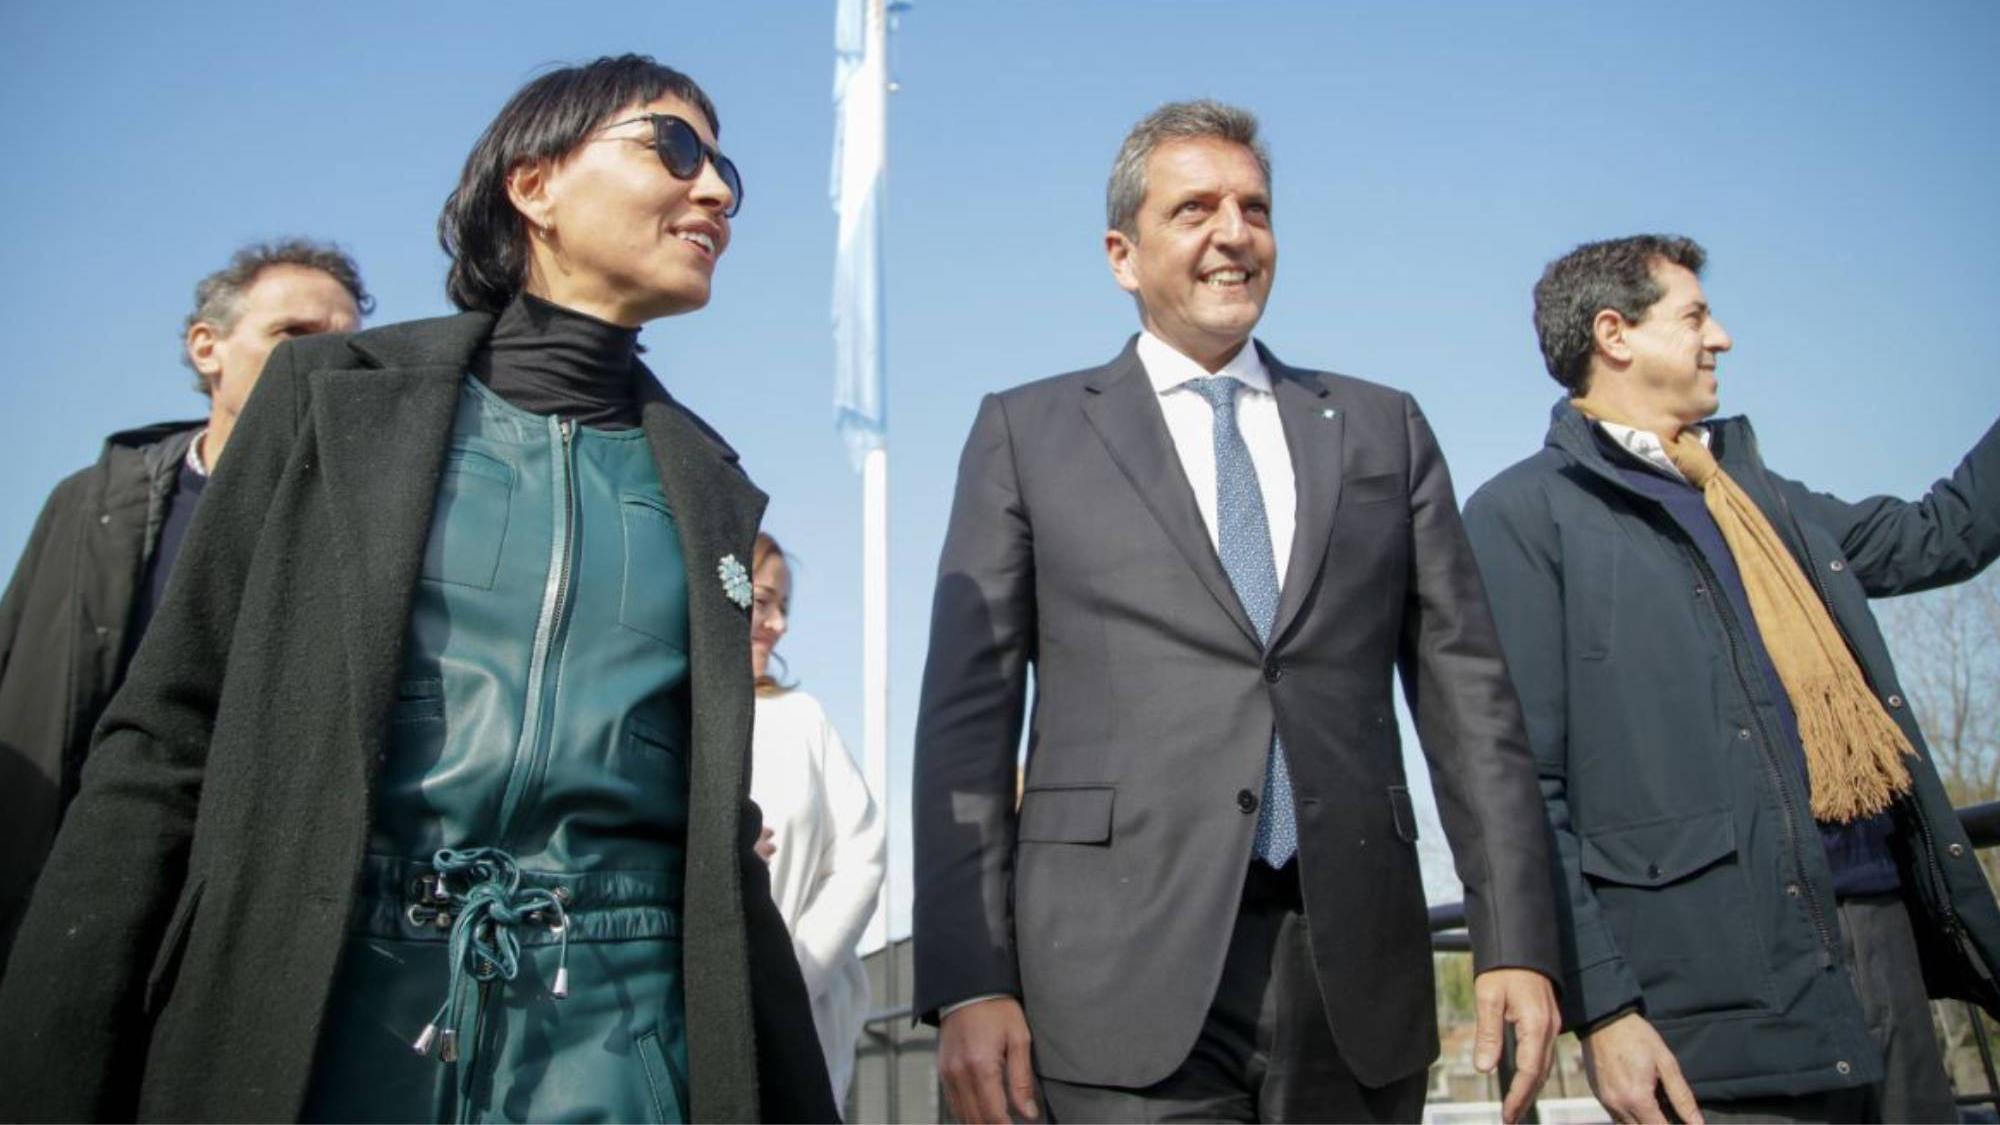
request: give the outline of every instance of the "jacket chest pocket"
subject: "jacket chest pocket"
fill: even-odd
[[[663,501],[647,496],[629,494],[621,497],[620,509],[624,536],[623,584],[619,616],[620,625],[667,644],[685,653],[688,649],[688,589],[681,542],[674,518]]]
[[[1715,1012],[1768,1009],[1774,1005],[1768,950],[1762,937],[1736,837],[1733,810],[1723,809],[1677,819],[1590,833],[1582,836],[1581,870],[1591,883],[1615,942],[1644,992],[1647,1017],[1655,1021]]]
[[[491,590],[494,585],[508,521],[514,481],[512,468],[492,456],[467,448],[450,450],[441,477],[421,571],[424,580]]]

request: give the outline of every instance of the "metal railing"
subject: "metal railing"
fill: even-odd
[[[903,1120],[902,1082],[898,1082],[901,1057],[914,1047],[923,1055],[934,1055],[934,1033],[927,1028],[911,1029],[912,1008],[906,1003],[871,1012],[864,1026],[863,1052],[877,1051],[886,1064],[887,1087],[880,1101],[883,1112],[868,1118],[894,1122]],[[1959,1106],[1989,1106],[2000,1115],[2000,1075],[1983,1011],[1969,1001],[1964,1004],[1986,1082],[1986,1091],[1957,1094]],[[1471,942],[1462,901],[1432,907],[1429,912],[1432,951],[1436,953],[1471,953]],[[1958,816],[1974,848],[1983,851],[2000,845],[2000,801],[1957,809]],[[1503,1038],[1502,1056],[1495,1075],[1499,1091],[1504,1092],[1515,1074],[1515,1043],[1510,1028]],[[933,1099],[930,1119],[941,1120],[944,1104],[933,1072],[928,1091]],[[904,950],[893,943],[887,950],[887,971],[898,976]],[[855,1090],[850,1096],[850,1112],[860,1102],[862,1071],[857,1067]],[[1539,1118],[1532,1106],[1525,1120],[1535,1122]]]

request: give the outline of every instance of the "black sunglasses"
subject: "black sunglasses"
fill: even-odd
[[[652,145],[667,171],[678,180],[691,181],[697,178],[704,161],[710,162],[731,193],[732,201],[725,213],[725,217],[734,217],[741,208],[744,196],[740,174],[732,161],[715,148],[707,144],[691,124],[676,115],[654,113],[621,121],[604,127],[610,129],[642,121],[649,122],[654,130]]]

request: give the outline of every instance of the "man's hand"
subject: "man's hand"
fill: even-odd
[[[1583,1059],[1588,1081],[1598,1100],[1617,1122],[1662,1123],[1667,1120],[1660,1104],[1662,1090],[1680,1121],[1698,1125],[1705,1120],[1673,1054],[1652,1025],[1636,1012],[1610,1021],[1583,1038]]]
[[[754,850],[759,857],[768,864],[775,853],[774,830],[766,825],[760,829],[759,836],[754,846]]]
[[[1549,1073],[1553,1056],[1553,1044],[1562,1027],[1552,983],[1543,975],[1530,969],[1493,969],[1477,975],[1474,982],[1476,1019],[1474,1064],[1480,1072],[1491,1072],[1500,1061],[1504,1025],[1514,1024],[1516,1039],[1516,1073],[1503,1098],[1502,1117],[1509,1124],[1519,1121]]]
[[[944,1016],[941,1022],[938,1065],[953,1119],[972,1125],[1009,1125],[1009,1103],[1025,1119],[1038,1117],[1030,1056],[1030,1035],[1021,1005],[1014,997],[997,997],[971,1003]]]

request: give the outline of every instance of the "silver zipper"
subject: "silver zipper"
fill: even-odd
[[[510,839],[527,779],[537,775],[536,761],[546,750],[545,728],[552,689],[552,659],[564,636],[573,557],[576,498],[572,458],[574,424],[572,420],[551,418],[549,423],[557,453],[553,466],[556,486],[550,559],[542,604],[534,636],[520,736],[500,817],[500,840]]]

